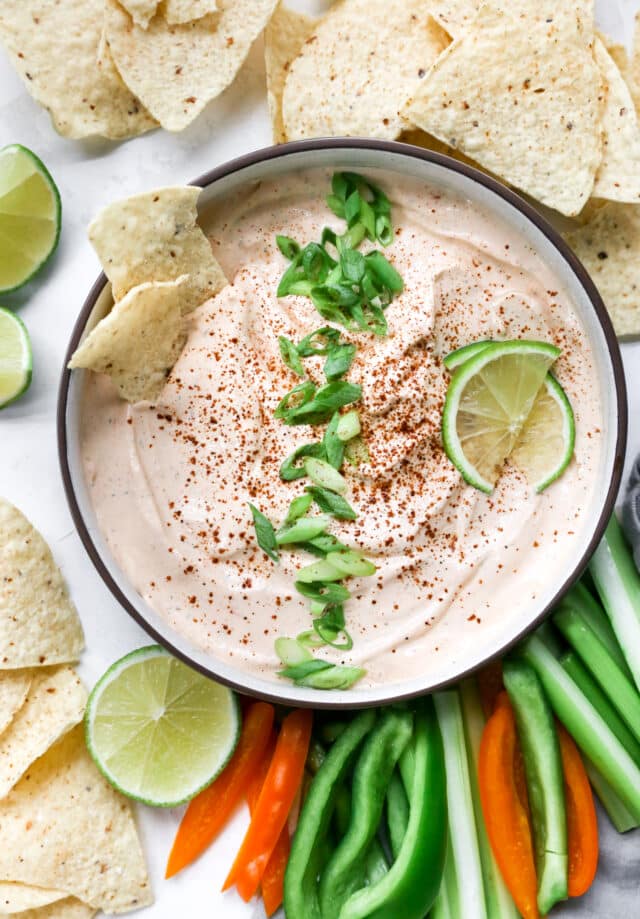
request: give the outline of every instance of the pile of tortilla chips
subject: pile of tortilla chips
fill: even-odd
[[[324,18],[315,21],[280,6],[266,30],[265,51],[269,104],[275,142],[318,136],[361,135],[405,140],[470,162],[569,218],[581,215],[581,225],[566,236],[594,277],[620,336],[640,334],[640,29],[631,60],[624,49],[596,31],[592,0],[345,0],[335,4]]]
[[[84,645],[82,628],[60,572],[45,541],[18,509],[0,498],[0,839],[0,916],[12,915],[16,919],[90,919],[99,908],[108,913],[123,912],[149,904],[152,898],[144,860],[130,806],[100,775],[85,747],[82,725],[87,693],[70,664],[77,659]]]
[[[89,227],[89,237],[111,282],[115,305],[84,340],[72,357],[69,366],[109,374],[123,399],[133,402],[157,397],[186,340],[185,317],[201,303],[213,296],[226,284],[226,279],[211,250],[210,244],[197,223],[197,200],[201,190],[192,186],[178,186],[159,189],[116,202],[103,210]]]

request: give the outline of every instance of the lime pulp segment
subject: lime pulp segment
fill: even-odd
[[[7,292],[22,286],[34,276],[51,256],[58,243],[61,221],[61,209],[59,192],[47,169],[35,154],[18,144],[13,144],[0,150],[0,292]]]
[[[0,409],[12,403],[27,390],[31,382],[32,374],[32,356],[30,342],[27,330],[20,318],[9,310],[0,307]]]
[[[510,458],[514,465],[522,470],[531,484],[538,493],[543,491],[565,471],[572,457],[575,444],[575,422],[571,405],[562,387],[551,373],[548,373]]]
[[[513,451],[549,369],[560,354],[559,349],[547,343],[523,340],[517,341],[489,343],[457,369],[448,388],[443,415],[443,441],[448,456],[469,484],[487,493],[491,492],[506,460]]]
[[[241,721],[238,703],[234,693],[188,667],[156,645],[130,653],[111,667],[96,685],[89,699],[85,720],[87,745],[98,767],[109,781],[124,794],[151,805],[169,807],[185,802],[215,779],[231,757],[238,740]]]

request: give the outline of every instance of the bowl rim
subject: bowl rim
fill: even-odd
[[[361,149],[395,154],[432,163],[459,174],[483,186],[515,208],[537,228],[560,254],[583,288],[594,309],[604,337],[614,379],[617,408],[617,427],[611,476],[596,525],[586,548],[569,575],[562,581],[551,600],[534,619],[481,663],[468,667],[461,673],[427,688],[395,691],[391,685],[388,694],[369,700],[349,701],[349,692],[320,692],[317,699],[300,699],[288,693],[288,683],[273,683],[273,691],[259,691],[216,672],[216,657],[211,657],[212,666],[208,667],[195,660],[160,633],[128,599],[110,573],[92,539],[75,492],[68,454],[67,410],[71,373],[67,365],[78,345],[89,317],[108,280],[102,271],[91,288],[76,319],[65,355],[59,386],[56,417],[58,456],[67,503],[79,536],[92,564],[115,599],[152,639],[188,666],[242,694],[281,704],[326,710],[374,707],[421,697],[453,685],[505,654],[539,626],[566,593],[581,577],[603,535],[615,505],[622,478],[628,429],[627,389],[619,344],[608,311],[591,277],[565,240],[546,218],[516,192],[492,177],[467,164],[440,153],[401,142],[355,137],[309,139],[265,147],[239,156],[223,163],[199,176],[188,184],[204,188],[247,167],[296,154],[321,150]]]

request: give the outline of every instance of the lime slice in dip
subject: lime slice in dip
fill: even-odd
[[[538,493],[543,491],[563,473],[572,458],[575,442],[575,423],[572,408],[564,390],[552,374],[548,373],[510,458],[511,462],[525,473],[528,480]]]
[[[32,374],[32,355],[29,337],[26,328],[20,319],[12,312],[0,306],[0,409],[13,402],[27,390],[31,382]]]
[[[60,233],[61,219],[61,208],[59,192],[52,178],[41,160],[29,150],[17,143],[0,149],[0,292],[4,293],[22,287],[42,268],[56,249]]]
[[[470,343],[459,348],[451,352],[444,357],[443,362],[446,368],[451,372],[484,350],[494,342],[488,339]]]
[[[490,343],[458,368],[451,381],[446,395],[442,427],[443,440],[446,453],[468,483],[487,493],[491,492],[503,466],[519,439],[548,371],[561,352],[551,344],[533,341],[511,341]]]
[[[230,759],[239,738],[241,719],[237,699],[233,692],[191,669],[158,646],[150,646],[133,652],[115,663],[96,684],[89,699],[85,719],[87,746],[97,766],[110,783],[126,795],[153,806],[172,807],[188,800],[214,780]]]

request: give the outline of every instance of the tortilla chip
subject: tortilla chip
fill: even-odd
[[[97,910],[93,907],[87,905],[74,898],[67,897],[56,901],[48,905],[15,913],[0,913],[0,917],[8,915],[12,915],[12,919],[91,919],[96,914]]]
[[[149,22],[155,15],[159,0],[119,0],[122,6],[130,15],[135,23],[143,28],[147,28]]]
[[[106,0],[105,13],[106,34],[117,68],[127,84],[139,97],[162,126],[171,131],[182,130],[216,97],[232,82],[243,63],[254,41],[265,27],[278,0],[220,0],[220,12],[182,25],[170,25],[162,16],[156,16],[150,23],[146,31],[135,25],[129,16],[115,0]]]
[[[184,345],[186,336],[181,308],[183,277],[175,281],[145,283],[131,289],[97,325],[79,346],[68,365],[70,369],[82,368],[110,375],[121,397],[130,402],[155,399],[161,391],[168,375]]]
[[[547,205],[569,216],[579,213],[590,195],[601,156],[600,111],[601,80],[588,39],[589,29],[575,16],[563,12],[554,18],[531,14],[523,28],[522,15],[512,16],[487,2],[466,32],[447,49],[424,80],[406,110],[407,120],[468,155],[490,171]]]
[[[0,671],[0,736],[11,723],[15,715],[24,703],[30,688],[35,670],[28,668],[27,669]]]
[[[147,282],[172,281],[184,275],[188,276],[181,289],[183,314],[189,312],[214,295],[228,283],[212,253],[210,244],[197,223],[196,203],[202,189],[192,186],[177,186],[162,188],[115,202],[102,210],[89,227],[89,237],[97,253],[105,272],[112,283],[114,299],[119,300],[132,288]]]
[[[614,61],[626,81],[630,65],[630,59],[625,45],[616,42],[607,34],[597,30],[596,34]]]
[[[351,0],[334,6],[319,23],[290,67],[285,84],[282,105],[285,131],[289,139],[325,136],[367,136],[394,140],[405,127],[399,111],[417,90],[427,72],[449,41],[448,35],[429,15],[429,3],[424,0]]]
[[[0,498],[0,670],[65,663],[77,660],[84,646],[84,638],[81,624],[60,572],[44,539],[20,511],[4,499]]]
[[[291,64],[300,52],[306,40],[311,34],[316,24],[317,19],[289,9],[281,4],[276,10],[265,31],[265,55],[268,101],[274,143],[282,143],[287,141],[282,112],[282,100],[285,83]]]
[[[8,882],[0,882],[0,916],[19,914],[29,911],[33,911],[56,902],[67,898],[67,894],[62,891]]]
[[[476,16],[480,5],[480,0],[429,0],[429,12],[448,33],[453,38],[458,37]]]
[[[0,737],[0,798],[5,796],[34,761],[41,756],[68,731],[82,720],[87,700],[87,694],[77,674],[69,667],[65,666],[37,674],[34,678],[25,703],[15,716],[11,724]]]
[[[605,106],[602,118],[603,142],[603,159],[597,173],[593,193],[596,197],[629,203],[640,202],[640,123],[630,91],[614,61],[600,40],[596,39],[595,56],[607,89]]]
[[[60,890],[108,913],[119,913],[147,905],[153,902],[148,877],[129,802],[115,791],[100,774],[86,750],[82,725],[67,734],[30,768],[28,772],[0,804],[0,833],[4,842],[0,852],[0,879],[44,886]]]
[[[632,336],[640,334],[640,206],[608,203],[604,206],[593,209],[589,220],[576,230],[565,234],[567,240],[587,269],[598,289],[610,314],[618,336]]]
[[[161,9],[161,13],[169,24],[179,24],[188,23],[201,18],[207,15],[217,12],[218,6],[216,0],[164,0]]]
[[[113,65],[96,66],[103,16],[103,0],[67,0],[55,3],[50,0],[3,0],[0,4],[0,41],[5,46],[13,65],[23,79],[29,92],[35,100],[49,110],[55,129],[65,137],[79,138],[95,135],[116,139],[135,136],[155,127],[155,123],[138,100],[123,82]]]
[[[629,71],[629,83],[632,95],[636,106],[636,110],[640,113],[640,12],[636,16],[636,21],[634,42]]]

